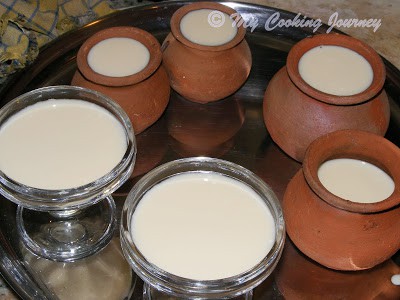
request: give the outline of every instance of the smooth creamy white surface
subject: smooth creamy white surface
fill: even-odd
[[[116,38],[111,38],[101,41],[92,47],[89,52],[87,58],[89,66],[97,73],[107,76],[114,77],[122,77],[132,75],[141,71],[148,65],[150,58],[150,52],[143,44],[136,40],[131,38],[115,37]]]
[[[52,99],[37,103],[27,107],[10,118],[0,129],[0,168],[6,175],[19,182],[32,187],[47,189],[61,189],[72,188],[87,184],[103,176],[114,168],[121,160],[127,148],[124,128],[116,118],[104,108],[86,101],[66,99],[56,100]]]
[[[237,35],[237,27],[233,25],[233,21],[228,14],[218,11],[217,14],[215,10],[207,9],[198,9],[190,12],[183,16],[180,23],[180,30],[185,38],[194,43],[206,46],[217,46],[225,44],[232,40]],[[218,27],[210,26],[210,21],[212,25],[213,23],[223,22],[222,26]],[[222,19],[220,14],[224,15]]]
[[[321,182],[326,189],[335,195],[347,200],[360,203],[374,203],[379,202],[387,198],[393,193],[395,185],[391,177],[382,170],[374,165],[357,159],[341,158],[327,161],[322,164],[318,171],[318,176]]]
[[[365,58],[353,50],[344,47],[329,45],[322,45],[314,48],[306,52],[301,58],[298,65],[299,72],[304,81],[314,88],[325,93],[341,96],[347,96],[357,94],[364,91],[371,85],[373,78],[373,71],[371,66]]]
[[[259,195],[246,185],[230,178],[214,173],[188,173],[173,176],[154,187],[143,197],[133,215],[131,226],[133,241],[144,256],[152,263],[168,272],[182,277],[199,280],[209,280],[225,278],[239,274],[253,267],[265,257],[271,249],[275,240],[275,227],[273,218],[270,211]]]

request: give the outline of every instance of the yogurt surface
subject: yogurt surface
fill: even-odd
[[[344,47],[331,45],[323,45],[308,50],[301,58],[298,65],[299,72],[304,81],[314,88],[322,92],[339,96],[348,96],[360,93],[367,89],[371,84],[373,80],[373,71],[371,66],[365,58],[356,52],[350,49]]]
[[[364,203],[374,203],[379,202],[387,198],[393,193],[395,186],[393,179],[386,173],[384,171],[372,164],[361,160],[345,158],[339,158],[326,161],[319,167],[318,176],[321,182],[326,189],[337,196],[353,202]]]
[[[127,148],[127,141],[125,131],[121,123],[107,110],[97,105],[86,101],[73,99],[51,99],[28,106],[14,115],[0,127],[0,170],[15,181],[31,187],[53,190],[75,188],[89,183],[107,174],[122,160]]]
[[[133,75],[143,70],[148,64],[150,60],[150,52],[144,45],[135,39],[122,37],[115,37],[113,38],[109,38],[101,41],[92,47],[89,52],[87,57],[88,63],[92,70],[99,74],[111,77],[121,77]]]
[[[215,173],[194,172],[177,175],[171,177],[153,187],[143,196],[132,216],[131,229],[133,241],[140,251],[149,262],[168,272],[181,277],[198,280],[214,280],[237,275],[254,267],[266,256],[273,246],[275,241],[275,223],[268,207],[259,195],[247,185],[234,179]]]
[[[208,9],[198,9],[190,12],[183,16],[180,23],[180,30],[185,38],[194,43],[206,46],[219,46],[227,43],[235,37],[237,33],[237,26],[234,25],[232,20],[229,15],[220,11]]]

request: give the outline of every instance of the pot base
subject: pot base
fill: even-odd
[[[306,181],[301,169],[291,180],[285,192],[282,205],[287,228],[287,232],[294,244],[306,255],[317,262],[331,269],[352,271],[372,268],[393,256],[399,247],[400,233],[396,236],[393,232],[394,228],[400,228],[400,209],[394,209],[378,213],[369,214],[355,213],[340,209],[330,205],[313,193]]]

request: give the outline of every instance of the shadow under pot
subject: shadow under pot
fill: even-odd
[[[239,18],[238,12],[222,4],[209,2],[200,2],[183,6],[174,13],[171,20],[171,33],[167,36],[162,45],[163,53],[163,63],[169,76],[171,87],[188,100],[200,103],[206,103],[222,99],[236,92],[244,83],[249,75],[252,62],[251,52],[249,46],[244,38],[246,31],[243,26],[233,26],[233,21]],[[231,19],[230,15],[237,16]]]
[[[355,129],[367,131],[383,136],[387,130],[390,117],[390,110],[388,98],[383,88],[386,74],[384,65],[378,54],[370,47],[364,43],[354,38],[339,34],[322,34],[306,38],[295,44],[289,52],[286,65],[276,73],[270,82],[265,92],[263,106],[264,122],[274,142],[291,157],[301,162],[310,143],[317,138],[330,132],[343,129]]]
[[[202,104],[190,102],[176,94],[171,97],[170,104],[166,113],[167,119],[167,126],[170,137],[171,148],[182,157],[199,156],[208,156],[219,157],[223,155],[231,149],[235,135],[240,131],[245,119],[245,112],[243,107],[239,101],[234,97],[225,99],[214,103]]]
[[[400,209],[400,149],[388,140],[375,134],[356,130],[341,130],[320,137],[311,144],[305,156],[302,169],[291,180],[284,195],[283,204],[284,216],[287,223],[287,232],[293,242],[304,254],[326,267],[338,270],[359,270],[371,268],[390,258],[400,249]]]
[[[77,63],[78,69],[74,75],[71,84],[84,87],[101,92],[116,101],[126,112],[131,120],[135,134],[139,134],[158,120],[163,113],[169,101],[170,89],[167,73],[161,64],[162,56],[159,42],[149,33],[136,27],[123,26],[109,28],[96,33],[84,42],[77,55]]]

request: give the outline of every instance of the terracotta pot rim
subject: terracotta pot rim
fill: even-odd
[[[319,34],[314,36],[308,37],[295,44],[288,53],[287,62],[287,67],[288,75],[296,86],[302,91],[308,95],[318,100],[329,104],[340,105],[355,105],[369,100],[382,90],[386,76],[386,71],[385,66],[381,58],[375,50],[365,43],[355,38],[343,34],[333,33]],[[374,76],[371,85],[365,90],[357,94],[346,96],[338,96],[322,92],[312,87],[304,81],[299,72],[298,67],[298,62],[305,52],[320,45],[332,45],[345,47],[356,52],[364,57],[370,64],[373,70]]]
[[[178,41],[187,46],[194,49],[213,52],[226,50],[232,48],[238,44],[243,40],[246,33],[246,29],[242,26],[238,26],[236,36],[230,41],[222,45],[216,46],[209,46],[197,44],[190,41],[184,37],[180,29],[180,22],[183,17],[188,13],[195,10],[204,9],[209,9],[218,10],[225,13],[229,15],[236,14],[240,15],[238,12],[231,8],[222,4],[214,2],[198,2],[186,5],[178,9],[173,15],[170,23],[171,27],[171,31],[173,35]]]
[[[116,27],[113,27],[98,31],[84,42],[80,48],[77,55],[77,61],[78,69],[86,79],[98,84],[108,86],[124,86],[136,84],[144,80],[154,73],[161,64],[162,56],[160,45],[156,38],[146,31],[135,27],[127,26],[120,26]],[[112,37],[125,37],[135,39],[144,45],[150,51],[150,59],[148,65],[141,71],[131,75],[122,77],[113,77],[100,74],[92,70],[88,63],[87,58],[89,52],[92,47],[101,41]]]
[[[400,204],[400,149],[387,139],[378,135],[369,132],[358,130],[347,129],[335,131],[322,136],[311,143],[307,150],[303,163],[303,173],[306,180],[311,189],[324,201],[333,206],[350,212],[361,213],[373,213],[388,210]],[[317,172],[320,165],[324,162],[336,158],[350,158],[359,159],[373,164],[383,170],[392,178],[395,183],[395,187],[393,193],[387,199],[374,203],[359,203],[346,200],[335,195],[330,192],[323,186],[318,177]],[[380,147],[378,151],[372,147]]]

